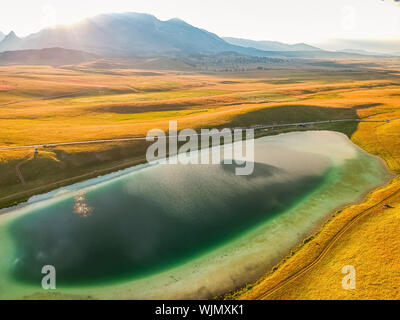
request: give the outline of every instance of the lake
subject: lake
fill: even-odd
[[[53,265],[57,272],[57,294],[74,297],[151,299],[158,298],[209,298],[253,281],[265,272],[326,220],[334,210],[359,200],[369,191],[387,182],[392,176],[379,159],[361,150],[342,134],[328,131],[308,131],[291,133],[257,139],[255,143],[254,173],[249,176],[235,176],[235,165],[173,165],[163,164],[139,166],[64,188],[34,198],[24,207],[12,209],[0,216],[0,298],[13,298],[25,296],[44,297],[50,293],[41,289],[41,270],[44,265]]]

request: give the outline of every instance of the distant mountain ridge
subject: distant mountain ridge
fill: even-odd
[[[5,34],[0,31],[0,41],[2,41],[4,39],[5,35]]]
[[[231,44],[246,47],[250,47],[261,50],[266,51],[323,51],[322,49],[303,43],[295,44],[291,45],[275,41],[258,41],[246,39],[229,37],[223,37],[222,39]]]
[[[116,13],[114,14],[104,14],[86,19],[72,26],[59,26],[45,29],[21,39],[12,32],[0,43],[0,51],[13,50],[40,49],[52,47],[60,47],[90,52],[101,55],[112,56],[147,55],[156,55],[168,53],[215,53],[230,51],[252,55],[264,55],[261,50],[236,46],[228,43],[213,33],[194,27],[179,19],[173,19],[166,21],[162,21],[151,15],[138,13]]]
[[[377,52],[372,52],[367,50],[355,49],[343,49],[336,52],[352,53],[353,54],[359,54],[369,56],[389,56],[391,55]],[[394,55],[396,55],[395,52]]]

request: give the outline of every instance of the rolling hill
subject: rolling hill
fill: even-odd
[[[99,56],[81,51],[64,49],[62,48],[46,48],[48,49],[32,50],[28,50],[8,51],[0,53],[0,65],[42,65],[59,66],[72,64],[76,64],[85,62],[94,61],[100,58]]]

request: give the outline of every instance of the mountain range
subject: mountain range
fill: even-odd
[[[10,32],[0,43],[0,52],[18,50],[38,49],[60,47],[88,52],[104,56],[148,56],[190,54],[212,54],[224,52],[234,52],[245,55],[258,56],[269,56],[268,51],[311,51],[320,49],[305,44],[291,45],[275,42],[257,42],[249,40],[229,38],[223,39],[214,34],[203,29],[197,28],[179,19],[174,19],[162,21],[152,15],[139,13],[113,13],[104,14],[85,19],[78,23],[70,26],[64,25],[47,28],[23,38],[19,38],[14,32]]]
[[[20,50],[26,50],[52,48],[62,48],[90,53],[105,57],[131,57],[136,56],[147,57],[158,56],[179,57],[192,54],[211,55],[225,53],[234,53],[242,55],[258,57],[289,58],[361,58],[360,52],[337,52],[327,51],[302,43],[292,45],[273,41],[257,41],[234,38],[222,38],[206,30],[195,27],[178,18],[162,21],[152,15],[140,13],[109,13],[85,19],[73,25],[61,25],[44,29],[20,39],[13,31],[5,36],[0,33],[0,38],[4,37],[0,42],[0,52]]]
[[[39,49],[57,47],[84,51],[106,56],[152,55],[186,53],[217,53],[227,51],[234,51],[242,54],[257,55],[264,55],[261,50],[236,46],[228,43],[216,35],[205,30],[194,27],[179,19],[173,19],[166,21],[162,21],[149,14],[129,13],[120,13],[116,14],[104,14],[86,19],[72,26],[58,26],[51,28],[47,28],[23,38],[18,38],[13,31],[0,42],[0,52],[14,50]]]
[[[257,41],[245,39],[228,37],[222,38],[227,42],[234,45],[246,47],[250,47],[265,51],[322,51],[321,49],[304,43],[295,44],[291,45],[275,41]]]

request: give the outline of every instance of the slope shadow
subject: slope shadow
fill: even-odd
[[[273,125],[297,123],[301,123],[332,120],[353,119],[359,119],[359,115],[357,113],[357,108],[337,108],[303,105],[286,105],[288,106],[270,107],[254,111],[236,116],[233,120],[231,124],[236,127],[248,127],[254,125]],[[358,121],[350,122],[329,123],[323,125],[314,125],[307,128],[324,129],[342,132],[351,137],[358,127]]]

